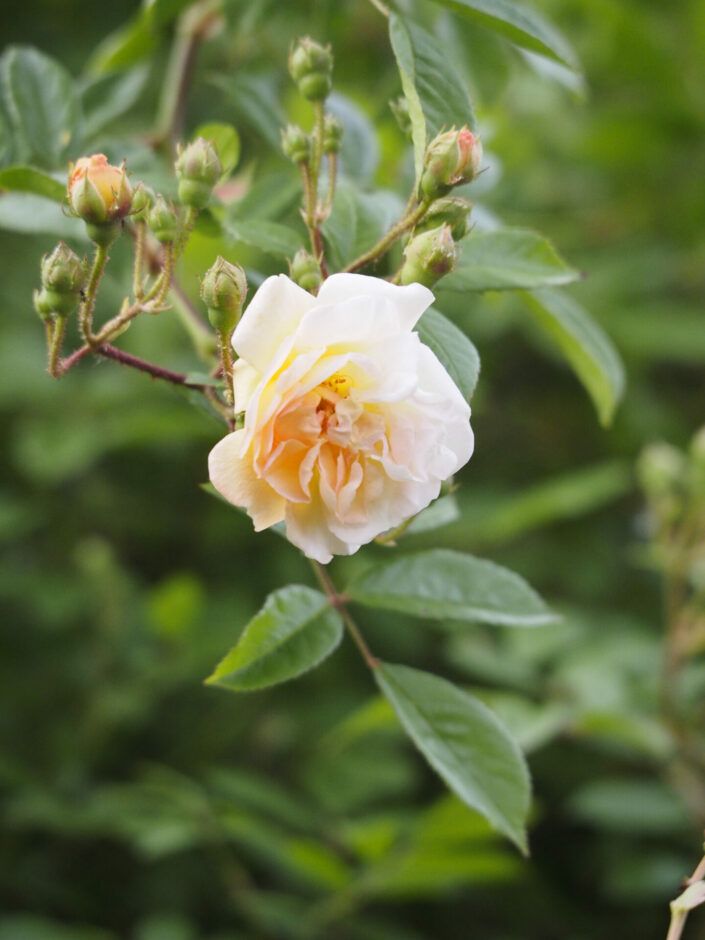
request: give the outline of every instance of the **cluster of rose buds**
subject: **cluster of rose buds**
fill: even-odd
[[[692,437],[688,453],[666,442],[658,442],[648,445],[642,452],[637,464],[637,474],[642,488],[645,492],[652,516],[657,523],[671,525],[677,524],[683,517],[695,512],[702,514],[705,503],[705,426]]]
[[[34,305],[41,318],[64,317],[72,313],[78,304],[80,295],[87,279],[87,269],[85,260],[80,259],[64,242],[59,242],[52,253],[44,256],[41,263],[41,290],[34,292]]]

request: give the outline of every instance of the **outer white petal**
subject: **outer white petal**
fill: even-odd
[[[261,373],[250,365],[245,359],[239,359],[234,363],[233,372],[233,380],[234,402],[235,411],[245,411],[258,384],[261,378]]]
[[[432,292],[423,285],[416,283],[405,286],[394,285],[382,279],[359,274],[339,273],[331,276],[325,280],[316,299],[318,304],[333,304],[345,301],[355,297],[367,296],[383,299],[393,304],[399,313],[404,331],[411,330],[424,311],[430,306],[434,299]]]
[[[335,303],[319,305],[309,311],[302,319],[296,333],[296,348],[303,349],[319,346],[333,347],[337,350],[363,350],[369,345],[386,338],[398,338],[400,334],[410,332],[402,312],[382,296],[360,295],[339,300]]]
[[[251,459],[248,459],[249,451],[242,455],[245,431],[239,430],[228,435],[216,444],[209,454],[209,477],[214,487],[230,502],[245,509],[253,520],[255,530],[260,531],[284,519],[286,505],[285,500],[266,483],[255,475]]]
[[[286,275],[280,274],[266,279],[257,291],[234,332],[232,340],[234,348],[238,354],[261,372],[265,372],[284,340],[294,332],[304,314],[317,303],[317,299],[290,280]]]

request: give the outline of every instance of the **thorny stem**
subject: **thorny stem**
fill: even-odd
[[[357,625],[347,609],[344,595],[339,594],[330,578],[324,565],[316,561],[311,561],[316,576],[328,597],[332,605],[340,614],[352,638],[369,668],[374,671],[378,666],[378,660],[373,656],[362,635]]]
[[[57,316],[53,323],[47,321],[48,363],[48,369],[49,373],[53,378],[58,376],[59,361],[67,324],[68,316]]]
[[[108,259],[107,248],[97,245],[94,260],[89,279],[79,311],[79,328],[85,343],[90,346],[95,345],[97,341],[92,332],[92,319],[98,290]]]
[[[414,209],[403,216],[401,220],[392,227],[375,245],[348,265],[344,270],[348,272],[353,272],[376,260],[388,250],[401,236],[414,227],[426,212],[430,204],[430,200],[425,196]]]
[[[138,221],[135,225],[135,250],[133,274],[133,292],[136,300],[142,300],[144,293],[144,286],[143,282],[144,274],[143,270],[144,264],[145,245],[146,235],[146,227],[144,222]]]
[[[311,174],[314,199],[314,204],[317,198],[317,193],[323,146],[325,119],[325,115],[324,106],[322,101],[317,101],[313,103],[315,116],[315,120],[313,136],[313,148],[311,164]]]
[[[225,391],[225,395],[226,401],[229,405],[233,405],[233,387],[232,383],[233,377],[233,355],[230,340],[230,335],[226,332],[221,331],[217,333],[218,339],[218,345],[222,366],[222,371],[226,382]]]

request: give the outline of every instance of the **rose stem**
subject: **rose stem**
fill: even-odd
[[[312,564],[316,576],[328,597],[332,605],[340,614],[351,636],[361,653],[366,663],[371,670],[375,670],[378,666],[378,660],[373,656],[358,627],[345,605],[346,598],[337,592],[324,565],[314,560]]]

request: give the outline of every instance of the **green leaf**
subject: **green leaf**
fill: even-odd
[[[340,170],[346,177],[364,181],[370,180],[376,172],[379,162],[379,145],[375,126],[362,108],[350,98],[335,90],[326,101],[326,108],[342,122],[344,131],[339,159]]]
[[[270,594],[261,610],[247,625],[238,643],[226,656],[206,682],[237,691],[256,690],[294,678],[316,666],[336,648],[342,637],[343,625],[339,614],[331,608],[325,595],[306,586],[291,585]]]
[[[385,564],[377,565],[352,581],[345,593],[352,600],[371,607],[397,611],[420,617],[442,620],[449,619],[509,626],[538,626],[553,622],[556,618],[536,592],[517,574],[486,560],[446,549],[436,549],[406,556]]]
[[[95,50],[88,63],[86,70],[92,74],[102,74],[130,67],[151,55],[158,44],[157,38],[150,29],[147,18],[141,13],[105,37]]]
[[[126,113],[136,104],[145,87],[149,73],[148,65],[141,65],[127,71],[97,76],[89,80],[81,90],[81,102],[84,115],[82,126],[82,135],[85,140],[91,140],[113,122]]]
[[[392,12],[389,21],[390,39],[399,70],[404,94],[407,100],[412,129],[416,176],[420,177],[426,143],[444,128],[448,129],[455,125],[468,125],[472,130],[476,130],[476,121],[469,95],[461,77],[444,52],[440,41],[417,24],[405,20]]]
[[[301,194],[301,182],[292,169],[288,171],[273,173],[258,177],[252,184],[243,197],[229,206],[228,210],[232,218],[276,221],[299,201]]]
[[[28,166],[11,166],[0,170],[0,189],[31,193],[62,203],[67,193],[66,183],[61,183],[47,173],[34,167]]]
[[[252,219],[247,221],[238,219],[228,218],[225,224],[225,233],[229,239],[242,242],[275,257],[290,258],[303,246],[303,237],[296,231],[279,223]]]
[[[31,47],[10,46],[0,60],[0,71],[5,106],[15,138],[18,162],[36,164],[42,168],[53,169],[62,163],[64,154],[74,138],[79,117],[79,104],[71,76],[58,62]]]
[[[331,249],[338,267],[343,267],[346,263],[366,250],[380,238],[403,214],[403,204],[396,194],[386,190],[379,190],[369,193],[361,192],[358,184],[342,179],[338,185],[330,216],[322,226],[323,233]]]
[[[30,234],[53,235],[61,238],[87,242],[87,237],[84,224],[81,220],[65,215],[61,207],[54,200],[28,193],[12,192],[0,196],[0,229]]]
[[[567,41],[554,26],[535,11],[522,4],[517,4],[509,0],[433,0],[437,3],[464,17],[496,32],[520,47],[539,53],[574,68],[578,67],[577,58],[573,49]]]
[[[494,231],[474,232],[460,242],[458,262],[454,271],[443,279],[439,287],[452,291],[479,291],[545,287],[564,284],[576,280],[580,274],[564,262],[548,240],[532,231],[519,229],[499,229]]]
[[[539,325],[558,345],[594,402],[601,424],[607,427],[611,422],[617,405],[623,393],[625,382],[624,366],[611,341],[602,329],[576,301],[564,294],[550,291],[535,291],[524,295],[530,310]]]
[[[200,125],[194,133],[193,138],[202,137],[215,146],[222,166],[222,172],[219,182],[227,180],[239,161],[241,147],[239,134],[232,125],[215,122]]]
[[[469,401],[472,397],[480,374],[480,359],[475,347],[466,335],[447,318],[437,310],[430,308],[423,315],[417,324],[416,331],[422,341],[434,352],[464,396]]]
[[[233,76],[213,74],[208,77],[212,85],[223,90],[239,116],[251,127],[258,131],[276,152],[281,152],[280,128],[286,123],[286,118],[278,102],[276,90],[272,75],[254,75],[241,72]]]
[[[430,764],[459,798],[469,807],[481,813],[498,830],[507,836],[526,854],[527,850],[525,823],[530,803],[530,777],[521,752],[494,714],[476,699],[444,679],[409,667],[380,663],[374,672],[378,685],[391,704],[404,729]]]

